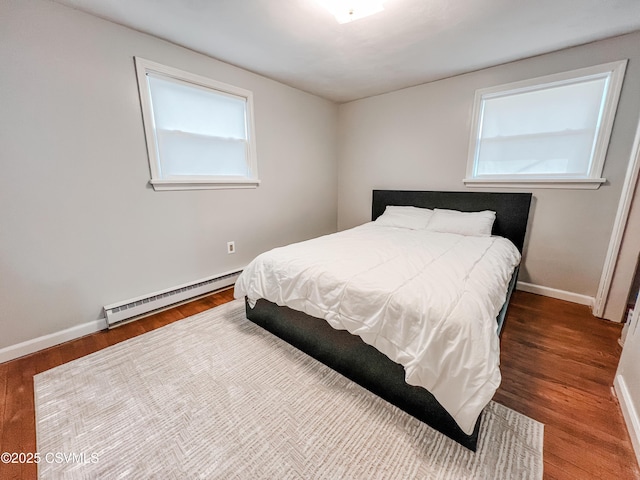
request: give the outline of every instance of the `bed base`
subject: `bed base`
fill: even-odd
[[[423,388],[409,385],[404,381],[404,368],[391,360],[373,347],[363,342],[358,336],[352,335],[345,330],[337,330],[325,321],[285,307],[281,307],[260,298],[253,309],[246,305],[247,318],[253,322],[328,366],[353,381],[473,451],[476,450],[480,422],[479,418],[471,435],[465,434],[450,415],[439,403],[432,394]]]

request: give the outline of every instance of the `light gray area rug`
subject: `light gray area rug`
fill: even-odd
[[[350,479],[542,479],[543,424],[493,402],[484,411],[478,451],[473,453],[246,320],[243,301],[235,301],[126,341],[35,376],[37,447],[43,457],[48,453],[61,454],[39,464],[39,478],[93,478]]]

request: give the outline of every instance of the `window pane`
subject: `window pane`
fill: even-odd
[[[251,91],[135,56],[136,73],[142,111],[152,185],[155,190],[175,190],[243,188],[256,188],[259,184],[253,121],[253,95]]]
[[[577,177],[585,177],[589,174],[597,132],[603,107],[603,99],[607,86],[607,78],[603,77],[561,86],[547,87],[521,93],[508,93],[482,99],[482,124],[477,154],[475,175],[553,175]]]
[[[196,135],[168,130],[156,130],[160,154],[160,166],[163,177],[179,175],[198,175],[247,176],[249,172],[246,157],[247,143],[243,140]]]
[[[525,136],[497,138],[482,140],[480,147],[480,160],[477,166],[477,175],[516,174],[545,175],[543,174],[560,175],[583,176],[587,174],[594,136],[594,131],[564,132]]]
[[[245,115],[246,107],[246,99],[232,97],[193,85],[189,85],[169,79],[147,74],[152,101],[155,124],[156,129],[181,131],[198,134],[247,140]]]

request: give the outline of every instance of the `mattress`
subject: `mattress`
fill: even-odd
[[[384,226],[372,222],[342,232],[274,249],[259,256],[242,272],[235,285],[235,297],[247,297],[251,306],[260,298],[325,320],[335,328],[347,330],[404,367],[406,382],[427,389],[452,416],[465,433],[471,434],[479,414],[493,396],[501,381],[499,366],[499,340],[496,330],[496,317],[505,300],[512,273],[520,260],[520,253],[510,241],[500,237],[479,237]]]

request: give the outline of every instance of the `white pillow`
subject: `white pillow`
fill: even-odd
[[[376,225],[397,227],[417,230],[425,228],[433,214],[433,210],[409,206],[394,206],[388,205],[385,210],[384,213],[375,220]]]
[[[490,236],[496,215],[494,211],[466,212],[462,212],[454,210],[435,209],[430,221],[426,228],[430,231],[446,233],[452,233],[469,236]]]

